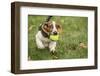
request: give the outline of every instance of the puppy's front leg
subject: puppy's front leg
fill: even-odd
[[[40,49],[44,49],[45,47],[42,42],[37,36],[36,34],[36,43],[38,48]]]
[[[53,41],[49,43],[49,46],[50,52],[55,52],[56,44],[57,43]]]

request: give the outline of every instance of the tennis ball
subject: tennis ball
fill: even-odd
[[[50,35],[50,39],[54,41],[57,41],[59,39],[59,35]]]

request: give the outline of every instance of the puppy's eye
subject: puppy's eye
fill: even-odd
[[[48,28],[52,28],[52,25],[50,24],[48,24]]]
[[[57,29],[61,28],[60,25],[57,24],[56,27]]]

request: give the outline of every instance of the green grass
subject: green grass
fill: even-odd
[[[59,17],[55,16],[51,19],[57,21],[61,24],[62,28],[63,29],[61,35],[60,33],[60,38],[58,42],[57,43],[56,52],[57,50],[57,55],[59,59],[74,59],[83,58],[87,58],[88,54],[88,52],[87,48],[83,48],[79,46],[81,41],[83,43],[86,45],[87,45],[88,38],[86,37],[88,37],[87,33],[88,29],[87,31],[88,27],[87,29],[88,22],[88,18],[86,17],[77,17],[65,16],[61,16]],[[45,21],[45,19],[49,16],[41,16],[29,15],[28,18],[28,56],[29,56],[31,60],[50,60],[52,59],[52,55],[51,57],[49,50],[46,48],[47,49],[42,49],[42,50],[37,48],[36,45],[35,40],[35,36],[38,30],[39,25],[44,21]]]

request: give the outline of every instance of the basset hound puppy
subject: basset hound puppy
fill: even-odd
[[[59,34],[61,30],[61,25],[58,24],[54,21],[47,21],[49,22],[44,22],[40,27],[38,33],[37,31],[35,38],[36,36],[36,42],[37,48],[42,49],[46,48],[47,46],[49,48],[50,52],[55,52],[56,48],[57,40],[54,40],[50,39],[50,35],[55,35],[53,36],[58,35],[59,35]]]

